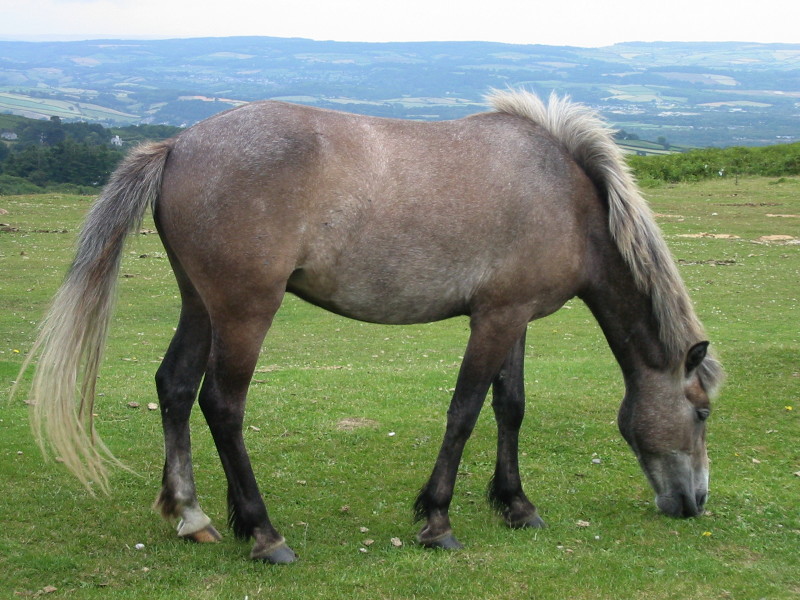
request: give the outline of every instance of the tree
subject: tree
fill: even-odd
[[[51,116],[49,122],[45,128],[43,134],[43,143],[49,146],[54,146],[63,142],[66,138],[66,133],[62,124],[61,119],[57,116]]]

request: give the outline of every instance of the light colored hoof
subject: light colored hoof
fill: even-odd
[[[186,539],[198,543],[212,543],[221,541],[222,537],[218,531],[211,525],[205,526],[205,528],[193,533],[180,536]]]

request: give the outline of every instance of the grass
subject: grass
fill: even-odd
[[[109,446],[137,473],[115,472],[111,496],[90,497],[56,462],[44,462],[30,436],[23,399],[0,405],[0,478],[4,495],[0,507],[0,599],[41,595],[70,598],[363,598],[722,599],[799,598],[800,498],[800,413],[799,246],[755,241],[765,235],[783,234],[800,238],[800,217],[800,207],[799,180],[741,179],[657,188],[647,192],[729,378],[710,421],[709,450],[712,461],[712,493],[707,516],[678,521],[657,514],[649,487],[613,423],[623,390],[618,370],[591,315],[578,301],[530,327],[527,363],[528,417],[524,427],[521,464],[528,490],[550,527],[540,531],[509,531],[488,509],[482,495],[494,461],[494,427],[489,409],[483,413],[465,454],[452,509],[454,527],[467,548],[459,553],[426,552],[415,544],[410,504],[433,464],[468,326],[464,319],[423,326],[385,327],[347,321],[288,297],[266,342],[250,393],[246,435],[255,469],[273,518],[302,560],[286,568],[249,562],[249,546],[225,531],[225,483],[212,442],[198,410],[193,417],[195,464],[201,503],[226,536],[219,545],[184,544],[150,508],[160,482],[162,443],[158,413],[145,407],[155,400],[152,376],[173,332],[179,309],[175,285],[157,235],[136,236],[126,254],[118,306],[100,382],[98,428]],[[48,195],[1,197],[0,258],[3,276],[0,280],[0,386],[8,389],[34,336],[36,324],[69,264],[77,227],[91,200],[85,197]],[[739,237],[680,237],[704,233]]]

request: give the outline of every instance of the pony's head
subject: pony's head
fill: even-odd
[[[667,373],[651,373],[629,386],[618,416],[618,425],[623,436],[631,447],[656,494],[655,503],[660,510],[672,517],[690,517],[702,514],[709,490],[709,472],[706,445],[706,422],[711,413],[710,399],[719,384],[722,372],[718,362],[707,354],[708,342],[700,342],[690,348],[680,369]]]

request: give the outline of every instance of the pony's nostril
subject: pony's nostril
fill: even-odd
[[[698,492],[696,495],[696,504],[701,513],[707,501],[708,497],[707,492]]]
[[[688,518],[700,515],[703,511],[703,505],[707,494],[697,494],[697,495],[683,494],[657,496],[656,503],[659,509],[666,514],[672,517],[679,518]]]
[[[682,512],[683,512],[682,516],[686,518],[698,516],[703,512],[703,503],[699,501],[702,499],[700,493],[695,496],[686,494],[682,496],[683,508]]]

